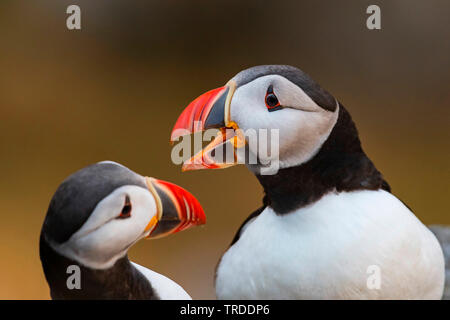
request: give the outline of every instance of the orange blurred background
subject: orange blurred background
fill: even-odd
[[[222,85],[243,68],[261,64],[288,64],[300,67],[340,100],[351,113],[359,129],[364,148],[391,185],[395,194],[409,205],[421,220],[428,224],[435,223],[450,224],[448,205],[449,195],[450,54],[449,1],[419,0],[375,1],[381,8],[382,30],[371,31],[366,28],[366,7],[373,2],[363,0],[335,1],[184,1],[67,0],[49,1],[1,0],[0,5],[0,195],[2,207],[0,229],[0,299],[49,299],[49,293],[38,256],[39,233],[51,196],[61,181],[71,173],[89,164],[103,160],[115,160],[140,173],[174,182],[190,190],[204,206],[208,219],[207,225],[160,240],[140,242],[131,249],[129,258],[177,281],[195,298],[214,298],[213,278],[215,265],[241,223],[261,202],[262,190],[255,178],[244,166],[218,171],[181,172],[180,167],[171,163],[169,138],[172,126],[183,108],[199,94]],[[82,13],[82,31],[69,31],[66,27],[66,9],[69,4],[80,5]]]

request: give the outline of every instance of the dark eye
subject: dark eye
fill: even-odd
[[[268,110],[270,112],[282,109],[282,107],[277,97],[273,91],[273,87],[274,86],[270,85],[267,90],[265,98],[265,103]]]
[[[125,202],[120,214],[115,218],[118,219],[125,219],[131,217],[132,205],[130,201],[128,194],[125,199]]]

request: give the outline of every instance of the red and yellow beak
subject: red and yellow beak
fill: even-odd
[[[225,86],[211,90],[203,94],[189,104],[179,117],[171,133],[171,142],[176,141],[182,136],[214,128],[220,129],[214,140],[199,152],[191,158],[184,162],[182,169],[184,171],[190,170],[207,169],[227,168],[237,163],[237,156],[236,149],[245,146],[245,141],[244,137],[236,123],[231,120],[230,113],[230,106],[232,98],[236,88],[236,83],[231,80]],[[233,156],[231,160],[227,159],[225,160],[214,156],[219,147],[223,150],[233,150]]]
[[[206,216],[198,200],[190,193],[184,189],[172,183],[160,180],[154,178],[146,177],[147,187],[154,197],[157,205],[157,213],[150,221],[145,230],[150,232],[147,237],[152,239],[166,236],[187,229],[192,226],[202,225],[206,223]]]

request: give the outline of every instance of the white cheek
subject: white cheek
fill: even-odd
[[[231,104],[231,120],[235,121],[242,130],[246,133],[253,130],[258,135],[262,135],[266,134],[257,132],[261,129],[267,130],[267,137],[270,137],[270,130],[278,130],[279,136],[278,144],[272,143],[269,150],[274,150],[276,147],[280,168],[298,165],[307,161],[315,155],[329,135],[337,120],[339,109],[338,107],[334,112],[327,111],[317,106],[314,109],[309,103],[308,111],[291,108],[285,108],[281,110],[270,112],[268,111],[264,101],[265,93],[261,88],[266,88],[266,84],[256,87],[243,87],[235,91]],[[249,148],[254,155],[259,154],[259,158],[264,161],[270,160],[274,160],[274,152],[259,152],[257,145],[253,144],[249,144]]]
[[[287,167],[297,165],[305,162],[311,159],[318,151],[329,135],[337,120],[337,110],[335,113],[323,110],[316,112],[307,112],[293,109],[285,115],[280,114],[280,119],[283,115],[283,119],[277,120],[280,130],[280,153],[281,167]]]
[[[279,134],[278,144],[272,143],[270,147],[273,149],[278,148],[275,152],[278,156],[279,164],[280,168],[292,167],[306,162],[312,158],[319,150],[328,137],[335,124],[337,119],[338,111],[332,112],[326,111],[308,112],[295,109],[289,108],[269,113],[269,119],[262,123],[265,128],[278,130]],[[275,159],[271,154],[271,160]]]
[[[145,233],[145,229],[150,220],[156,213],[156,204],[154,199],[147,189],[135,186],[126,186],[118,189],[109,196],[100,202],[90,217],[79,231],[74,234],[68,241],[56,249],[61,253],[87,266],[98,269],[110,268],[119,258],[124,256],[131,245],[143,237]],[[125,194],[129,195],[132,206],[131,217],[124,219],[114,219],[119,215],[123,205]],[[103,223],[99,223],[103,218]]]
[[[267,121],[268,112],[264,102],[265,92],[262,90],[263,86],[261,88],[255,87],[243,87],[238,89],[233,96],[231,103],[230,114],[231,112],[231,120],[236,122],[240,128],[245,131],[263,128]]]

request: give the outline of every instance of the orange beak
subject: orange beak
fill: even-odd
[[[146,177],[147,187],[154,197],[157,205],[157,213],[150,221],[145,230],[151,230],[146,238],[159,238],[181,231],[185,230],[193,226],[201,225],[206,223],[206,217],[204,211],[199,202],[193,195],[184,189],[172,183],[152,178]]]
[[[226,168],[237,164],[237,149],[245,146],[245,138],[237,124],[230,119],[230,107],[232,98],[236,88],[235,81],[230,81],[225,86],[214,89],[203,94],[190,103],[181,114],[176,122],[171,134],[171,142],[176,141],[182,136],[214,128],[220,129],[216,137],[203,149],[191,158],[184,162],[182,169],[183,171],[203,169],[211,169]],[[224,150],[226,153],[226,159],[223,158]],[[218,153],[223,156],[217,156]]]

